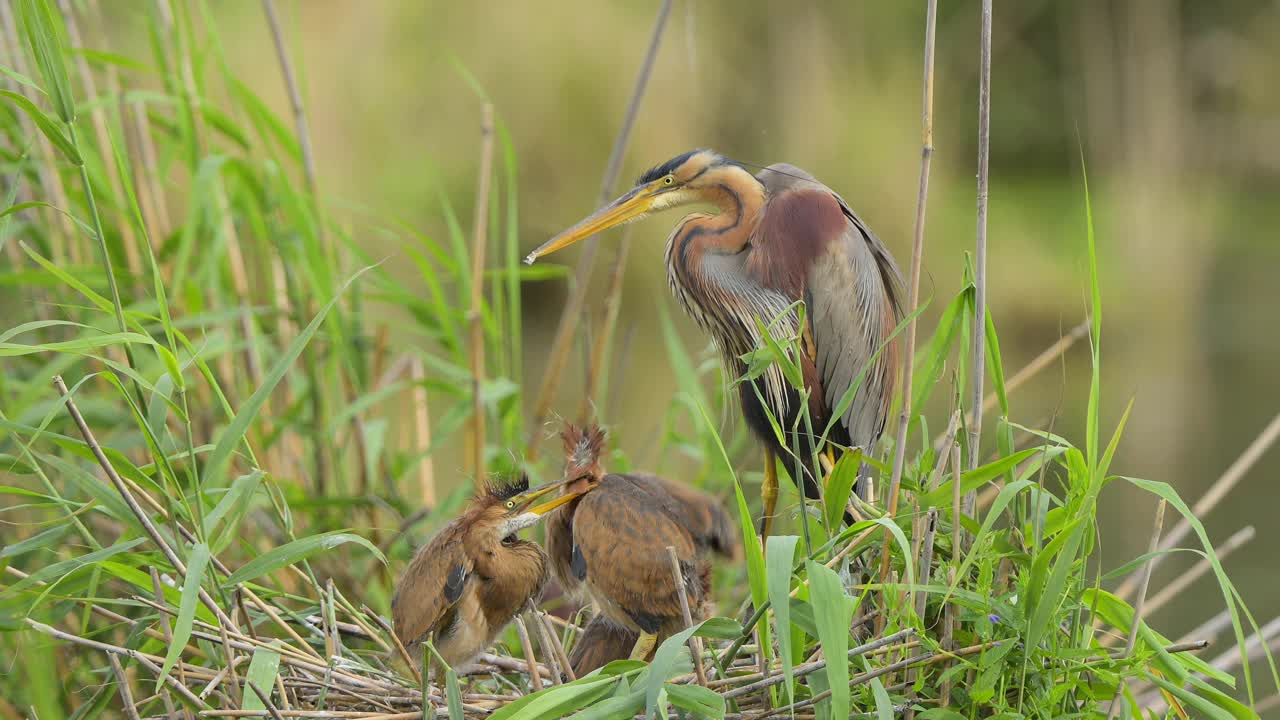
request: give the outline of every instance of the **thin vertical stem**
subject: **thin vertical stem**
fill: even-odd
[[[969,469],[977,467],[983,411],[983,388],[985,375],[986,280],[987,230],[989,171],[991,56],[992,38],[992,0],[982,0],[981,17],[978,148],[976,253],[975,258],[975,314],[972,332],[972,364],[971,405],[972,421],[969,425]]]
[[[673,578],[675,582],[684,622],[686,628],[692,626],[693,620],[691,609],[686,589],[686,580],[676,551],[673,546],[667,546],[666,550],[669,558]],[[702,646],[700,638],[692,636],[688,639],[689,649],[694,661],[695,674],[699,685],[706,687],[708,683],[702,656]]]
[[[541,428],[549,413],[568,359],[574,334],[580,321],[598,246],[599,237],[587,238],[576,270],[569,300],[564,306],[553,342],[548,352],[549,361],[535,401],[535,407],[526,454],[531,461],[536,458],[537,446],[543,435]],[[673,0],[663,0],[624,118],[622,126],[616,139],[602,180],[599,204],[606,202],[613,191],[630,134],[654,64]]]
[[[1167,503],[1162,497],[1157,507],[1154,525],[1149,545],[1148,554],[1150,558],[1144,564],[1140,583],[1139,592],[1133,607],[1133,616],[1126,648],[1122,657],[1126,659],[1133,655],[1143,617],[1145,601],[1153,566],[1152,560],[1159,546]],[[1120,705],[1120,701],[1126,684],[1122,682],[1118,686],[1107,715],[1108,719],[1113,718]]]
[[[482,394],[485,371],[484,346],[485,340],[482,323],[485,255],[488,238],[488,211],[494,140],[493,106],[486,102],[481,109],[481,152],[473,231],[470,307],[468,317],[470,328],[470,353],[472,392],[471,445],[472,453],[471,466],[476,483],[483,483],[485,475],[485,450],[486,446],[485,411]]]
[[[933,143],[934,53],[936,29],[937,0],[928,0],[924,49],[924,69],[922,111],[922,146],[909,285],[908,312],[914,312],[918,302],[927,206],[928,189]],[[900,484],[905,462],[905,455],[912,410],[913,361],[916,344],[916,321],[913,317],[908,324],[903,358],[901,408],[895,444],[895,453],[888,496],[888,517],[895,517],[899,498]],[[887,576],[890,566],[890,549],[892,544],[887,529],[881,566],[881,577]]]
[[[273,0],[261,0],[266,16],[288,95],[293,116],[308,189],[312,196],[314,203],[318,201],[317,192],[316,169],[308,125],[301,96],[285,43]],[[322,227],[318,222],[318,230]]]
[[[425,507],[432,508],[436,507],[436,489],[434,481],[433,464],[430,455],[426,454],[431,444],[430,419],[425,381],[425,373],[422,360],[415,355],[410,361],[411,400],[414,416],[413,430],[414,434],[412,446],[415,451],[424,454],[418,468],[418,480],[420,500]]]

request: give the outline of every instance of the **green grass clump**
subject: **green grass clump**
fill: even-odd
[[[486,675],[421,677],[401,655],[383,619],[395,573],[420,540],[449,518],[469,489],[441,467],[463,444],[481,442],[485,469],[551,478],[559,469],[554,458],[531,459],[545,429],[527,427],[521,286],[563,271],[521,267],[515,148],[499,119],[491,194],[476,201],[484,233],[469,238],[447,194],[435,198],[449,231],[444,239],[317,197],[305,139],[232,73],[204,0],[148,6],[149,54],[69,47],[68,20],[88,27],[93,15],[60,16],[46,0],[20,0],[0,17],[21,50],[3,70],[4,206],[0,213],[1,294],[15,324],[0,334],[0,450],[6,540],[0,556],[0,652],[19,661],[0,680],[0,714],[87,719],[109,715],[291,716],[302,710],[385,717],[429,707],[450,718],[629,717],[643,713],[757,717],[789,707],[799,718],[913,714],[918,718],[1133,716],[1253,717],[1254,680],[1243,644],[1250,618],[1199,523],[1169,485],[1116,475],[1110,466],[1128,413],[1108,433],[1100,416],[1102,317],[1091,221],[1087,241],[1091,286],[1091,379],[1084,443],[1014,422],[994,322],[986,315],[986,365],[999,402],[994,444],[971,471],[964,410],[954,401],[951,429],[935,442],[923,409],[934,391],[964,397],[975,298],[968,278],[917,355],[902,500],[895,517],[867,504],[850,528],[840,523],[861,461],[889,474],[882,457],[850,452],[837,461],[817,505],[802,504],[764,548],[753,527],[754,474],[738,472],[755,453],[744,430],[721,433],[713,419],[726,400],[711,354],[683,346],[664,308],[665,354],[680,386],[657,430],[659,454],[683,457],[700,469],[688,480],[722,494],[739,517],[746,562],[717,569],[721,617],[708,618],[661,646],[652,664],[616,662],[601,673],[534,692],[522,643],[511,630]],[[1151,555],[1108,570],[1099,564],[1098,503],[1115,479],[1146,490],[1190,524],[1218,582],[1240,651],[1243,682],[1142,622],[1132,600],[1107,590],[1108,581],[1143,570]],[[539,658],[550,663],[575,630],[540,613],[527,615]],[[748,363],[752,375],[777,362],[794,382],[795,338],[773,336]],[[709,685],[695,683],[685,639],[704,637]],[[367,237],[380,237],[398,249],[389,261],[365,251]],[[482,245],[491,261],[474,275],[471,260]],[[627,469],[630,460],[615,449],[610,468]],[[982,502],[965,510],[959,499],[976,491]],[[487,364],[472,365],[478,336]]]

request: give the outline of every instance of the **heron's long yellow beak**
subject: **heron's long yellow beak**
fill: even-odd
[[[564,248],[605,230],[640,218],[650,210],[661,187],[654,182],[633,189],[572,227],[554,237],[533,251],[523,261],[530,265],[539,258]]]
[[[522,512],[533,513],[540,516],[548,513],[558,507],[580,496],[582,493],[567,493],[545,502],[538,504],[534,504],[536,500],[551,492],[559,489],[571,482],[563,480],[550,483],[543,486],[526,491],[512,498],[514,504],[512,512]]]

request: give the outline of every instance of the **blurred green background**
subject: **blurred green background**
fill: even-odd
[[[1104,420],[1110,429],[1131,396],[1136,402],[1115,466],[1118,472],[1171,482],[1189,502],[1198,498],[1280,408],[1273,358],[1280,352],[1275,313],[1280,305],[1280,148],[1274,140],[1280,121],[1280,3],[1242,0],[1226,3],[1150,0],[1024,0],[995,3],[990,213],[989,304],[1001,334],[1006,371],[1012,373],[1082,319],[1086,302],[1084,206],[1080,151],[1087,165],[1100,247],[1107,321],[1104,336]],[[346,202],[402,219],[433,236],[447,232],[434,195],[439,180],[463,219],[470,218],[478,153],[479,99],[457,66],[466,68],[490,97],[518,152],[521,248],[530,249],[594,208],[604,168],[651,31],[658,2],[306,2],[280,2],[312,129],[321,192],[331,208]],[[924,3],[820,2],[788,3],[676,1],[624,163],[623,180],[688,148],[707,146],[750,163],[790,162],[807,169],[844,196],[907,266],[919,161]],[[962,259],[974,242],[979,3],[940,2],[933,170],[921,295],[937,297],[924,330],[959,287]],[[664,304],[693,348],[705,342],[668,296],[660,253],[676,213],[636,226],[618,334],[635,333],[615,424],[636,464],[654,466],[648,434],[667,407],[675,387],[664,359],[656,304]],[[1248,523],[1259,527],[1259,538],[1228,560],[1226,566],[1259,619],[1280,614],[1280,582],[1272,549],[1280,452],[1271,452],[1204,521],[1216,542]],[[233,70],[287,119],[289,104],[258,2],[235,0],[213,4]],[[1080,439],[1088,374],[1087,352],[1079,345],[1013,397],[1014,419]],[[1103,517],[1104,566],[1144,551],[1154,501],[1116,487]],[[537,378],[567,291],[556,279],[525,287],[525,378]],[[1153,620],[1175,637],[1218,610],[1222,598],[1207,579]],[[410,283],[419,282],[393,240],[374,236],[360,243]],[[576,352],[555,409],[573,417],[581,401],[581,354]],[[146,41],[125,5],[108,4],[112,35]],[[463,448],[435,455],[435,471],[444,483],[462,482]],[[606,272],[598,270],[589,313],[600,318]],[[397,309],[382,307],[396,344],[416,341],[397,329]],[[1156,586],[1192,561],[1174,556],[1155,579]],[[604,242],[599,269],[608,267],[617,242]],[[551,260],[572,265],[577,249]]]

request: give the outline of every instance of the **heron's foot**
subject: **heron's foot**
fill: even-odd
[[[639,636],[633,648],[629,659],[636,660],[647,661],[649,656],[653,651],[657,643],[657,636],[649,633],[642,632]]]

